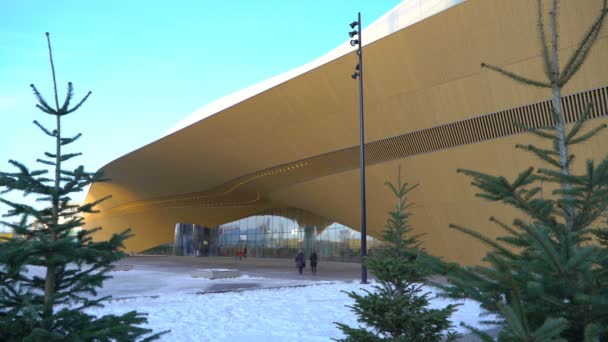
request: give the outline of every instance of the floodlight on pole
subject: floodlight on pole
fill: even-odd
[[[361,14],[359,11],[357,19],[350,24],[351,29],[358,28],[354,31],[349,32],[350,38],[358,37],[349,41],[351,46],[358,46],[357,52],[358,58],[358,63],[355,68],[356,71],[350,76],[354,79],[359,81],[359,111],[360,133],[360,181],[361,223],[360,229],[361,247],[361,284],[367,284],[367,270],[364,263],[366,255],[366,239],[367,235],[366,222],[366,204],[365,181],[365,155],[364,132],[364,113],[363,80],[363,61],[361,27]]]

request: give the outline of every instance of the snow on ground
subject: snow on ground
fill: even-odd
[[[233,342],[244,341],[252,342],[261,341],[328,341],[344,336],[333,322],[339,322],[354,326],[358,325],[355,314],[346,306],[354,303],[343,291],[353,291],[372,290],[371,285],[363,285],[358,282],[297,280],[245,276],[231,279],[215,279],[193,278],[187,273],[179,273],[137,269],[131,271],[110,273],[114,278],[106,281],[99,295],[113,295],[114,299],[103,308],[89,309],[90,313],[97,315],[120,314],[133,310],[148,313],[148,327],[156,332],[172,330],[163,336],[160,341],[229,341]],[[462,305],[452,317],[456,331],[467,332],[460,326],[460,322],[486,329],[478,324],[480,309],[475,301],[459,301]],[[431,307],[439,308],[455,302],[444,299],[436,298],[431,300]],[[240,288],[246,291],[199,294],[203,292]],[[31,273],[41,274],[43,269],[29,267]],[[251,289],[252,284],[260,289]]]
[[[356,317],[346,306],[354,303],[343,291],[358,291],[362,288],[370,289],[370,285],[362,285],[358,283],[337,282],[301,287],[293,287],[198,295],[183,293],[171,293],[155,298],[140,297],[114,301],[103,309],[90,310],[97,315],[125,312],[135,310],[148,313],[149,327],[155,331],[172,330],[169,334],[163,336],[162,341],[328,341],[332,338],[338,338],[343,335],[333,322],[340,322],[353,326],[357,325]],[[457,329],[464,332],[458,323],[465,322],[476,327],[480,308],[474,301],[466,301],[452,317]],[[445,299],[434,299],[432,307],[442,307],[448,304]]]

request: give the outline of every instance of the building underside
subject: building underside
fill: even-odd
[[[524,133],[512,123],[519,122],[538,127],[550,123],[550,90],[521,85],[479,66],[482,61],[534,78],[544,78],[536,29],[536,1],[468,0],[364,46],[365,80],[365,114],[368,235],[379,238],[395,199],[383,183],[396,179],[398,167],[407,183],[420,185],[411,194],[413,216],[411,222],[416,232],[424,233],[424,245],[430,253],[467,264],[479,263],[486,250],[475,240],[447,227],[451,223],[474,228],[491,237],[500,233],[487,219],[492,216],[508,221],[516,217],[515,210],[477,198],[468,178],[456,173],[460,167],[512,177],[527,167],[540,164],[533,156],[515,149],[515,143],[546,143]],[[88,227],[103,226],[103,230],[94,237],[102,239],[131,226],[135,236],[127,241],[126,250],[138,252],[173,240],[175,223],[190,223],[212,228],[259,213],[284,208],[297,208],[318,216],[324,222],[336,222],[359,230],[358,88],[350,76],[357,58],[353,51],[242,100],[112,162],[102,168],[112,182],[93,184],[86,201],[93,201],[111,194],[112,198],[97,206],[101,213],[86,217]],[[564,90],[565,120],[572,122],[588,101],[593,103],[591,125],[608,123],[608,32],[605,26],[585,64]],[[598,13],[602,0],[562,0],[560,7],[560,59],[565,62]],[[608,153],[608,133],[604,132],[591,142],[575,147],[575,168],[581,168],[585,159],[603,159]]]

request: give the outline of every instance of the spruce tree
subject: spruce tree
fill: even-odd
[[[566,126],[561,104],[562,89],[581,67],[589,53],[602,27],[607,11],[605,0],[599,14],[563,67],[558,60],[558,0],[552,0],[548,19],[550,24],[550,38],[546,37],[542,0],[537,0],[537,25],[546,80],[534,80],[488,64],[482,66],[511,78],[520,83],[552,90],[553,125],[544,127],[524,127],[529,132],[550,142],[550,148],[524,144],[515,146],[538,157],[541,167],[524,169],[514,180],[465,169],[457,170],[473,179],[472,185],[480,191],[476,196],[516,208],[522,214],[509,225],[496,217],[489,220],[503,231],[502,236],[492,239],[475,230],[457,225],[450,226],[486,244],[490,249],[484,259],[487,265],[475,267],[457,267],[448,275],[452,285],[444,288],[452,297],[478,300],[483,308],[499,317],[495,322],[503,327],[499,341],[608,341],[608,250],[591,242],[591,232],[608,205],[608,158],[597,162],[588,160],[580,174],[575,173],[573,166],[574,157],[569,151],[571,146],[588,141],[607,125],[588,128],[587,119],[592,108],[590,103],[571,127]],[[551,190],[550,196],[540,196],[543,185]],[[493,339],[478,331],[479,335],[489,342]]]
[[[342,341],[416,341],[423,342],[455,340],[458,335],[448,330],[452,327],[449,318],[456,309],[456,305],[450,305],[442,309],[428,309],[430,293],[426,292],[423,287],[429,276],[436,273],[437,260],[420,250],[420,235],[412,235],[412,229],[408,222],[411,214],[404,211],[411,205],[406,202],[406,194],[415,187],[402,182],[399,174],[397,185],[385,182],[397,199],[396,207],[390,213],[382,237],[386,244],[381,248],[376,256],[365,258],[365,264],[375,277],[378,284],[373,286],[373,292],[365,290],[363,295],[352,291],[347,295],[356,302],[350,308],[356,313],[359,322],[367,326],[354,328],[341,323],[336,323],[346,336]]]
[[[55,119],[55,129],[49,129],[36,120],[34,124],[53,140],[53,151],[44,153],[45,157],[37,162],[51,168],[51,174],[45,169],[31,171],[23,164],[14,160],[8,161],[16,168],[16,172],[0,172],[0,189],[5,193],[14,191],[36,196],[37,201],[45,204],[41,208],[0,198],[10,209],[2,216],[16,218],[16,222],[1,222],[14,230],[14,238],[4,238],[0,243],[0,341],[129,341],[154,339],[158,335],[149,335],[150,331],[139,326],[148,322],[144,314],[132,311],[122,315],[109,315],[98,317],[88,314],[87,309],[100,306],[111,297],[97,298],[97,291],[108,277],[113,263],[126,255],[121,251],[124,240],[131,236],[128,230],[113,236],[107,241],[92,242],[91,234],[98,229],[83,230],[83,213],[95,213],[94,206],[103,200],[81,205],[73,204],[71,196],[94,182],[104,181],[102,174],[85,172],[83,166],[67,170],[66,163],[81,153],[66,153],[65,148],[80,138],[80,134],[69,137],[62,131],[62,117],[78,110],[89,97],[91,92],[72,107],[73,87],[69,82],[67,86],[67,94],[63,104],[59,103],[49,34],[46,32],[54,89],[54,106],[48,103],[32,83],[31,87],[38,102],[36,107]],[[28,273],[28,267],[41,266],[45,272],[44,276]]]

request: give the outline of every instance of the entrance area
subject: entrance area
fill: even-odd
[[[314,250],[322,260],[333,261],[345,261],[360,262],[360,233],[339,223],[334,222],[297,208],[282,208],[272,210],[221,225],[217,227],[209,227],[193,224],[178,223],[175,228],[174,255],[183,256],[219,256],[245,258],[249,257],[262,258],[293,258],[299,250],[303,250],[307,258]],[[373,255],[375,249],[380,246],[381,241],[367,236],[368,255]]]

